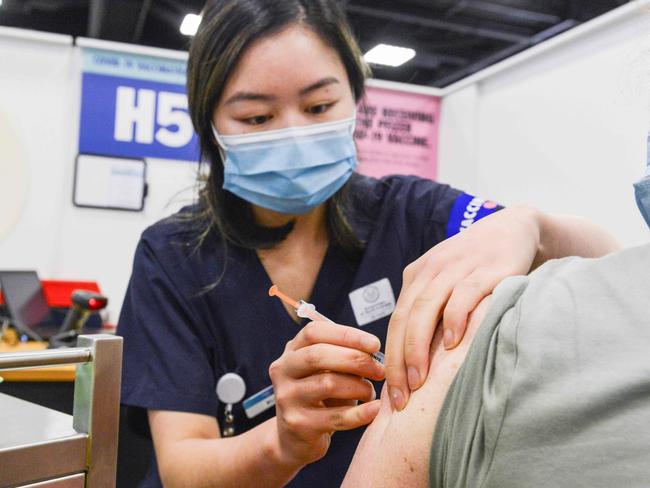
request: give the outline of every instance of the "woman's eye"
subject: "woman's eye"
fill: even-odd
[[[309,108],[309,112],[313,114],[321,114],[326,112],[333,104],[320,104]]]
[[[252,125],[259,125],[263,124],[269,120],[270,120],[270,116],[263,116],[259,115],[261,116],[256,116],[245,119],[244,120],[245,123]]]

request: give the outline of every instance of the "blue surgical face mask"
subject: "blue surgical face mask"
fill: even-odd
[[[356,149],[353,138],[355,118],[338,121],[234,136],[219,135],[213,125],[213,131],[224,158],[224,189],[257,206],[288,214],[304,214],[327,200],[347,182],[357,165]]]
[[[647,152],[646,175],[641,180],[634,184],[636,201],[638,207],[648,226],[650,227],[650,135],[648,135],[647,144]]]

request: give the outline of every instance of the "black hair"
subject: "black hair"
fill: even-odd
[[[361,56],[361,52],[352,34],[343,9],[338,0],[209,0],[202,11],[202,21],[190,47],[187,82],[189,109],[193,124],[199,138],[202,162],[209,164],[210,170],[199,191],[199,211],[194,217],[204,223],[200,243],[213,231],[227,243],[250,249],[269,248],[282,241],[293,229],[293,221],[281,227],[266,227],[256,223],[250,203],[223,189],[223,160],[215,143],[211,125],[214,108],[220,99],[227,81],[245,50],[255,41],[273,35],[294,24],[306,26],[318,35],[339,54],[347,73],[355,101],[363,97],[365,82],[369,71]],[[331,242],[339,246],[349,255],[357,255],[364,245],[356,236],[346,218],[346,211],[349,206],[349,181],[326,202],[328,232]]]

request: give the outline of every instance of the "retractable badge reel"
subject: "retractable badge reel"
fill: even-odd
[[[246,389],[245,383],[241,376],[235,373],[227,373],[218,380],[216,391],[219,401],[225,405],[225,423],[222,429],[222,437],[232,437],[235,433],[234,420],[235,420],[232,408],[234,404],[242,401],[245,395]]]

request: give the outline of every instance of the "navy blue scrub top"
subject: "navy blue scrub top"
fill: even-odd
[[[300,328],[290,317],[278,299],[268,297],[268,289],[272,284],[255,251],[229,245],[225,259],[223,246],[217,238],[197,251],[192,245],[196,235],[192,225],[177,218],[170,218],[157,223],[143,232],[135,255],[133,271],[119,321],[118,334],[124,336],[124,359],[122,389],[122,404],[140,409],[172,410],[215,416],[223,429],[225,406],[218,401],[215,390],[218,379],[230,371],[239,374],[246,383],[246,398],[271,385],[268,370],[270,364],[282,354],[286,343],[294,337]],[[356,211],[348,215],[353,231],[368,244],[358,260],[350,260],[334,245],[329,246],[309,301],[323,314],[338,323],[357,326],[349,295],[353,291],[387,277],[396,299],[399,295],[404,268],[436,244],[496,209],[494,205],[435,182],[414,177],[394,176],[379,180],[355,175],[349,184]],[[303,468],[288,486],[313,487],[332,487],[340,485],[363,432],[362,428],[351,431],[334,433],[328,453],[324,458]],[[247,418],[241,402],[234,406],[236,434],[244,432],[276,415],[273,407],[251,419]],[[389,315],[361,327],[379,338],[384,347]],[[162,487],[153,458],[148,475],[141,486]],[[218,286],[208,288],[221,277]],[[190,206],[185,212],[197,210]]]

